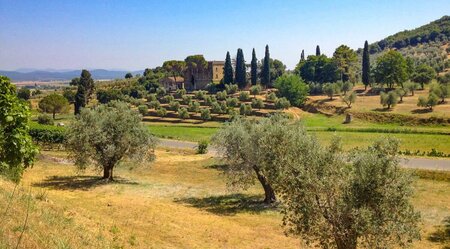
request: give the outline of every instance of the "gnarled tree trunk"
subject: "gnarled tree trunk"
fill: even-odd
[[[109,166],[104,166],[103,169],[103,175],[102,179],[106,179],[110,181],[113,181],[113,166],[107,165]]]
[[[258,167],[256,166],[253,167],[253,168],[257,176],[257,177],[263,188],[264,189],[265,195],[264,203],[271,204],[269,203],[274,203],[276,200],[275,192],[274,191],[270,184],[268,183],[267,178],[263,175],[261,173]]]

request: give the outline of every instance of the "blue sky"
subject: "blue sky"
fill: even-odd
[[[417,27],[446,15],[450,15],[450,4],[449,0],[417,1],[380,1],[337,1],[261,0],[257,1],[247,0],[232,1],[196,0],[123,1],[103,0],[79,1],[23,0],[0,0],[0,69],[7,70],[22,68],[43,68],[65,69],[96,68],[137,70],[161,65],[163,61],[173,59],[183,60],[189,54],[204,54],[207,60],[223,60],[227,51],[234,55],[238,47],[242,48],[247,61],[251,60],[251,49],[255,47],[258,59],[263,56],[265,44],[269,44],[271,57],[282,60],[289,68],[293,68],[298,61],[302,48],[308,54],[313,54],[318,43],[322,51],[330,56],[338,45],[345,44],[355,49],[362,46],[366,39],[370,42],[376,41],[396,32]]]

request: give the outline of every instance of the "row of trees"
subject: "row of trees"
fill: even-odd
[[[259,120],[237,119],[228,124],[213,137],[213,142],[227,167],[225,171],[230,187],[247,188],[258,181],[264,190],[264,203],[274,203],[279,196],[282,205],[283,223],[289,233],[301,236],[304,241],[313,244],[319,244],[324,248],[335,248],[350,249],[359,247],[370,248],[387,248],[396,245],[403,247],[414,239],[419,238],[418,222],[419,216],[410,202],[413,193],[411,176],[399,167],[398,148],[398,141],[390,139],[383,139],[364,149],[355,149],[348,153],[343,153],[340,140],[335,138],[330,146],[322,146],[313,135],[308,134],[302,125],[279,115]]]

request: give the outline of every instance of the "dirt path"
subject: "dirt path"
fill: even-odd
[[[403,167],[412,168],[422,169],[437,170],[443,170],[450,171],[450,159],[423,158],[416,158],[410,157],[412,158],[402,158],[400,163]],[[197,147],[197,143],[193,142],[174,140],[165,139],[161,139],[160,147],[166,147],[182,149],[194,149]],[[208,149],[208,154],[213,155],[213,156],[217,154],[217,150],[210,146]]]

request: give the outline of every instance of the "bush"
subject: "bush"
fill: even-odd
[[[155,94],[150,94],[147,96],[147,100],[148,102],[157,101],[157,98]]]
[[[189,103],[189,111],[191,112],[198,113],[200,109],[200,103],[196,101],[193,101]]]
[[[196,99],[203,100],[205,95],[206,95],[206,91],[200,90],[199,91],[195,91],[194,94],[194,96]]]
[[[283,75],[277,79],[274,86],[278,89],[278,95],[287,99],[295,106],[301,106],[306,100],[309,90],[308,86],[299,76],[295,75]]]
[[[260,99],[252,99],[252,103],[251,104],[253,108],[261,109],[265,107],[263,106],[265,106],[263,101]]]
[[[211,106],[211,112],[214,113],[219,114],[223,113],[222,106],[217,102],[213,102]]]
[[[160,101],[162,103],[169,103],[174,101],[176,99],[171,95],[167,95],[163,97],[162,97]]]
[[[205,121],[209,120],[211,119],[210,110],[205,108],[200,110],[201,115],[201,119]]]
[[[177,101],[171,101],[169,104],[169,109],[173,111],[177,111],[180,107],[180,103]]]
[[[162,87],[158,87],[156,90],[156,95],[159,97],[165,96],[167,94],[166,89]]]
[[[32,92],[32,96],[36,96],[42,94],[42,91],[38,89],[37,89]]]
[[[63,144],[65,140],[65,135],[64,128],[60,127],[44,125],[31,125],[30,130],[29,128],[29,133],[33,140],[34,141],[40,144],[44,145],[59,144]]]
[[[346,104],[348,108],[351,108],[351,106],[356,100],[357,95],[355,95],[357,94],[353,91],[347,93],[342,96],[342,101]]]
[[[68,101],[70,103],[74,103],[75,101],[75,95],[76,93],[69,88],[65,88],[63,91],[63,97],[65,97]]]
[[[186,108],[182,107],[179,109],[178,110],[178,114],[179,118],[184,119],[186,119],[190,117],[190,116]]]
[[[182,98],[182,100],[183,104],[188,105],[192,100],[192,96],[187,95],[183,95]]]
[[[287,98],[283,97],[282,98],[278,98],[275,102],[275,107],[278,109],[286,109],[290,107],[290,102]]]
[[[241,91],[239,94],[239,100],[242,101],[247,101],[251,98],[250,97],[249,93],[245,91]]]
[[[197,150],[197,154],[206,154],[208,150],[207,151],[208,146],[208,142],[206,141],[202,141],[198,142]]]
[[[155,110],[159,108],[160,106],[160,102],[158,100],[154,100],[154,101],[149,102],[148,107],[149,105],[149,108],[155,109]]]
[[[139,113],[143,115],[144,117],[148,112],[148,106],[146,105],[139,105],[138,108]]]
[[[157,109],[157,116],[161,117],[165,117],[167,114],[167,110],[164,108],[161,108]]]
[[[239,100],[237,98],[231,97],[229,98],[227,98],[226,101],[227,105],[231,107],[237,107],[239,103]]]
[[[322,88],[324,94],[325,93],[330,99],[331,100],[332,100],[335,93],[336,94],[337,92],[336,88],[337,88],[335,84],[331,83],[325,83]]]
[[[39,124],[46,125],[53,125],[54,123],[54,121],[49,115],[45,114],[40,114],[37,119],[37,121]]]
[[[182,95],[183,97],[186,93],[186,90],[184,89],[177,89],[175,93],[175,97],[178,98],[182,98]]]
[[[237,92],[238,90],[239,89],[237,84],[227,84],[225,85],[226,91],[229,94],[233,94]]]
[[[247,115],[251,115],[252,113],[252,108],[250,104],[248,104],[242,103],[239,110],[241,116],[242,115],[247,116]]]
[[[219,100],[225,100],[227,97],[227,92],[225,89],[224,91],[218,92],[217,91],[216,98]]]
[[[262,90],[262,89],[261,85],[255,85],[251,87],[250,86],[249,92],[250,90],[250,94],[254,95],[255,98],[257,94],[258,96]]]
[[[217,100],[215,96],[205,96],[204,100],[206,105],[210,106],[214,103],[218,101]]]
[[[266,97],[266,101],[268,102],[272,102],[272,103],[276,101],[277,99],[277,97],[275,93],[273,92],[269,93]]]

